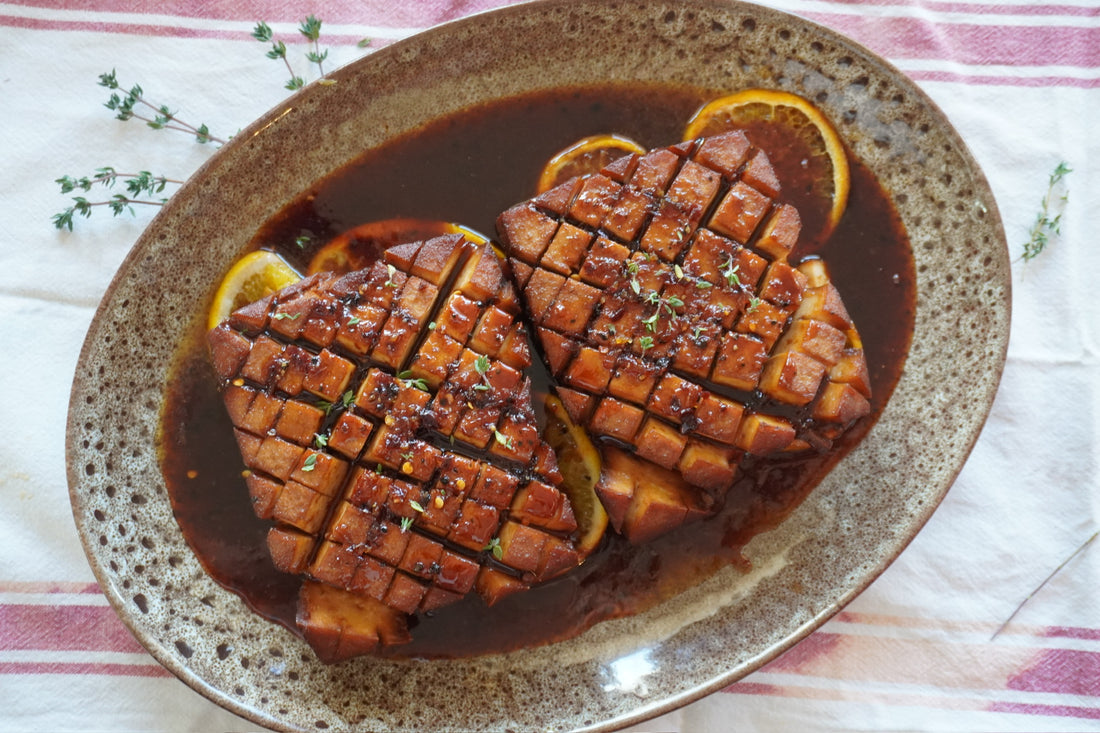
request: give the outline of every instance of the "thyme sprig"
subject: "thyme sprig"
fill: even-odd
[[[95,207],[108,207],[116,217],[126,212],[134,213],[133,204],[162,205],[168,198],[155,196],[162,193],[168,184],[181,185],[183,181],[162,176],[154,176],[151,172],[125,173],[119,172],[112,167],[107,166],[96,169],[93,175],[77,177],[66,175],[55,179],[63,195],[78,191],[88,192],[97,187],[112,188],[118,181],[124,181],[127,194],[118,193],[105,200],[91,201],[80,195],[72,197],[73,205],[54,215],[52,220],[56,228],[72,231],[75,216],[89,217]]]
[[[1062,210],[1068,201],[1068,189],[1058,193],[1059,185],[1072,170],[1066,161],[1060,161],[1049,177],[1047,190],[1041,201],[1036,220],[1029,233],[1029,238],[1020,257],[1025,261],[1030,261],[1044,251],[1052,236],[1060,234]],[[1060,208],[1056,215],[1051,209],[1056,205]]]
[[[167,198],[153,199],[148,195],[162,191],[165,183],[179,184],[177,180],[153,176],[144,172],[139,174],[101,173],[102,169],[93,176],[74,178],[66,175],[57,180],[65,194],[79,189],[86,191],[96,185],[110,186],[115,180],[132,178],[139,182],[128,185],[128,194],[116,194],[105,200],[93,201],[81,196],[73,196],[73,205],[52,217],[55,228],[72,230],[76,216],[89,217],[94,209],[104,207],[117,216],[127,211],[134,214],[134,204],[163,205]],[[176,112],[166,105],[151,101],[139,84],[127,85],[118,79],[117,69],[99,75],[98,85],[112,91],[104,106],[111,110],[119,121],[140,120],[153,129],[174,130],[191,136],[200,144],[213,143],[221,146],[227,140],[213,134],[205,123],[195,125],[179,118]],[[336,83],[326,77],[324,64],[330,51],[320,47],[321,20],[311,14],[300,23],[297,29],[309,45],[305,58],[316,67],[322,84]],[[284,86],[292,92],[306,85],[305,79],[294,72],[289,60],[285,43],[274,38],[274,33],[268,24],[261,21],[253,28],[252,37],[272,46],[266,54],[269,58],[282,60],[291,77]],[[362,39],[357,46],[364,49],[370,46],[370,39]],[[150,190],[150,185],[160,186],[158,191]],[[298,241],[299,246],[304,246],[305,241]]]
[[[305,86],[306,82],[303,76],[296,73],[288,59],[286,43],[275,38],[273,30],[267,23],[262,21],[257,23],[251,34],[255,40],[272,45],[265,55],[274,60],[281,60],[290,76],[284,87],[289,90],[294,91]],[[299,24],[298,31],[307,41],[309,48],[305,55],[309,62],[316,65],[321,81],[326,81],[324,63],[328,56],[329,51],[320,47],[319,40],[322,21],[311,14]]]
[[[135,84],[126,90],[118,80],[116,70],[112,69],[109,73],[100,74],[98,84],[113,91],[104,106],[116,113],[115,118],[121,121],[136,119],[143,121],[152,129],[176,130],[194,136],[196,141],[201,144],[211,143],[224,144],[225,140],[212,134],[205,122],[197,126],[180,119],[165,105],[159,105],[148,100],[144,95],[144,91],[140,85]],[[134,108],[152,110],[152,116],[136,112]]]

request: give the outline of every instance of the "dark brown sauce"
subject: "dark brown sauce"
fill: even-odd
[[[854,164],[848,212],[831,238],[812,253],[824,257],[863,339],[874,391],[873,412],[829,454],[748,466],[743,479],[729,492],[725,509],[717,516],[643,546],[633,547],[609,531],[604,545],[579,568],[561,578],[488,607],[475,595],[412,622],[414,642],[388,652],[399,656],[452,657],[498,652],[568,638],[603,619],[636,613],[706,578],[725,564],[742,562],[739,550],[753,535],[775,526],[801,502],[831,465],[864,435],[881,412],[899,377],[908,350],[914,314],[915,277],[909,244],[887,196],[862,164]],[[321,182],[257,232],[255,245],[276,249],[303,267],[313,249],[296,247],[295,239],[308,234],[317,246],[339,232],[367,221],[400,217],[454,221],[492,235],[497,214],[530,195],[544,162],[553,154],[584,135],[616,131],[652,148],[675,143],[695,108],[714,95],[698,91],[615,86],[539,93],[464,111],[366,153],[361,160]],[[178,521],[189,544],[213,579],[242,596],[255,611],[293,630],[299,579],[276,571],[267,556],[265,537],[270,524],[254,517],[241,476],[242,465],[207,356],[201,314],[196,314],[191,339],[182,345],[162,417],[161,448],[163,470]],[[782,156],[772,155],[783,180]]]

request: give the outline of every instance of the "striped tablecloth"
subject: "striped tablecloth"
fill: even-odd
[[[842,613],[777,660],[718,694],[636,728],[645,731],[805,730],[1100,730],[1100,540],[1072,557],[994,639],[1015,608],[1100,527],[1097,437],[1100,427],[1097,285],[1100,220],[1100,4],[1093,0],[1034,3],[1027,0],[771,0],[770,4],[841,31],[887,58],[916,81],[946,112],[983,166],[1001,208],[1014,257],[1021,254],[1055,166],[1068,162],[1068,199],[1052,204],[1063,213],[1060,232],[1036,260],[1013,262],[1013,336],[1001,391],[973,455],[939,511],[903,555]],[[79,220],[74,234],[54,231],[50,216],[68,205],[53,180],[63,174],[84,175],[101,166],[151,170],[184,178],[210,154],[206,148],[112,120],[97,75],[115,68],[125,85],[136,83],[186,116],[218,130],[236,130],[285,97],[280,70],[248,34],[260,19],[288,37],[306,14],[320,15],[332,65],[367,54],[356,42],[370,37],[373,49],[444,20],[501,4],[503,0],[430,1],[184,0],[28,0],[0,3],[0,140],[0,319],[6,334],[0,369],[0,731],[242,731],[255,727],[215,707],[162,669],[131,637],[98,591],[79,544],[68,507],[63,442],[69,388],[85,329],[113,273],[153,212],[138,211],[135,218]]]

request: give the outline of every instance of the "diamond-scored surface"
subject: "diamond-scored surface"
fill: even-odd
[[[605,441],[605,470],[599,489],[614,526],[634,541],[644,541],[714,511],[737,476],[741,457],[826,449],[847,427],[870,412],[871,388],[860,338],[820,258],[794,266],[787,260],[801,233],[798,211],[783,202],[778,179],[767,157],[740,130],[621,158],[597,173],[574,179],[503,212],[497,226],[544,358],[571,418]],[[659,488],[638,479],[655,473],[661,477]]]
[[[403,614],[431,611],[476,590],[488,601],[558,574],[578,562],[569,534],[577,528],[552,453],[537,432],[525,368],[530,365],[526,333],[513,292],[493,251],[453,235],[389,249],[370,269],[345,275],[317,274],[234,313],[209,335],[212,356],[248,475],[246,479],[256,515],[275,522],[267,542],[278,568],[375,600]]]

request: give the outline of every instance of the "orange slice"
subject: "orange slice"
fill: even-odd
[[[632,153],[644,153],[646,149],[628,138],[616,135],[603,134],[584,138],[558,153],[545,165],[539,179],[536,193],[542,193],[576,176],[598,172],[604,166],[625,155]]]
[[[366,223],[355,227],[338,235],[318,250],[309,263],[307,273],[328,272],[346,273],[368,266],[380,257],[382,251],[394,245],[420,240],[451,233],[461,233],[477,244],[487,241],[485,237],[471,229],[448,222],[407,218],[395,218]]]
[[[266,250],[257,250],[246,255],[237,261],[225,275],[216,292],[208,314],[207,329],[212,329],[218,325],[234,311],[248,304],[256,301],[301,279],[301,275],[276,253]]]
[[[554,449],[563,478],[562,489],[569,497],[578,526],[577,551],[583,559],[591,554],[599,544],[607,527],[609,518],[595,491],[595,486],[600,476],[601,464],[599,453],[585,431],[571,421],[560,400],[549,396],[546,400],[547,425],[544,437],[548,444]]]
[[[841,219],[847,204],[850,182],[850,172],[845,148],[835,128],[820,110],[803,97],[791,93],[762,89],[749,89],[708,102],[692,117],[685,130],[684,139],[688,140],[736,129],[744,129],[754,144],[764,150],[775,167],[786,198],[798,208],[803,220],[803,240],[816,243],[825,240]]]

